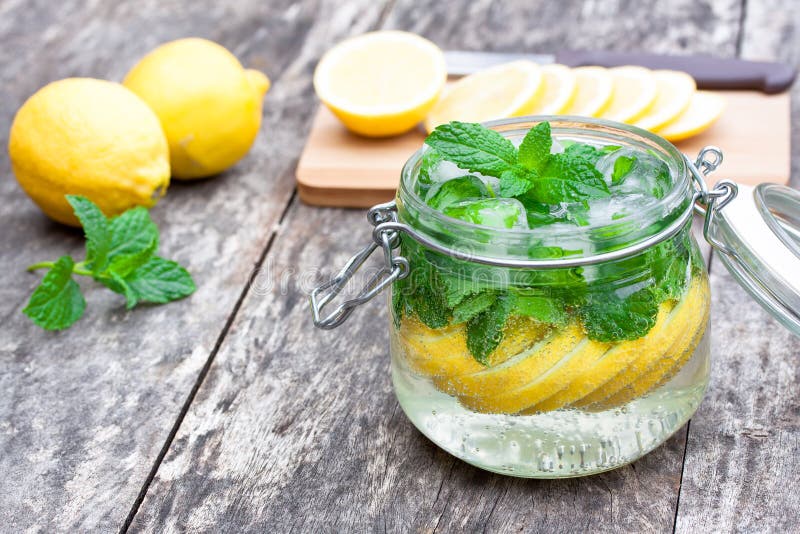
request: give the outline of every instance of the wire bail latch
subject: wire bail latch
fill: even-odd
[[[705,178],[717,169],[722,162],[723,155],[720,149],[714,146],[707,146],[700,150],[694,163],[684,154],[684,159],[693,181],[695,192],[694,198],[696,211],[704,216],[703,236],[710,245],[721,252],[732,254],[730,247],[715,237],[712,231],[714,220],[720,210],[736,198],[738,191],[737,184],[730,180],[721,180],[710,190],[707,185]]]
[[[396,280],[404,278],[409,274],[410,266],[407,259],[393,253],[400,245],[400,232],[390,228],[377,228],[380,224],[397,221],[396,203],[393,201],[375,206],[368,211],[367,218],[371,225],[376,227],[373,233],[373,241],[356,254],[352,256],[341,271],[328,282],[315,288],[310,294],[314,326],[324,329],[332,329],[342,324],[357,306],[370,300]],[[343,302],[330,313],[322,318],[323,308],[333,300],[346,286],[358,270],[378,247],[384,251],[384,266],[371,276],[356,296]]]

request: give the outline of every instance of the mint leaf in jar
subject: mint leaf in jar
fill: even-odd
[[[469,199],[478,199],[490,196],[489,192],[485,184],[476,176],[469,175],[441,182],[433,186],[428,192],[426,196],[426,202],[433,208],[441,211],[458,202]]]
[[[572,157],[579,157],[587,161],[592,165],[596,165],[600,158],[621,148],[620,146],[614,145],[607,145],[599,148],[588,144],[572,142],[566,145],[565,148],[564,153]]]
[[[655,324],[659,304],[651,288],[644,288],[624,297],[620,297],[613,291],[597,291],[588,293],[580,312],[588,337],[593,340],[605,342],[612,342],[637,339],[645,335]]]
[[[635,158],[626,156],[620,156],[615,160],[611,178],[611,183],[616,184],[620,183],[630,171],[635,161]]]
[[[504,327],[512,305],[512,299],[504,295],[497,298],[492,305],[469,321],[466,330],[466,342],[468,349],[477,362],[488,366],[490,353],[495,350],[502,340]]]
[[[467,123],[454,121],[437,127],[426,139],[425,143],[436,150],[443,158],[468,171],[499,178],[503,172],[517,163],[517,150],[511,142],[499,133],[476,123]]]
[[[465,298],[454,307],[453,312],[453,324],[459,324],[468,321],[491,306],[497,299],[497,294],[492,291],[486,291],[477,293]]]
[[[539,171],[545,166],[549,159],[552,146],[551,130],[549,122],[541,122],[529,130],[520,145],[518,158],[521,165],[530,170]]]
[[[433,181],[432,176],[436,167],[442,161],[442,156],[435,150],[429,147],[422,155],[418,176],[419,181],[424,184],[432,185]]]
[[[564,302],[557,299],[548,297],[541,295],[530,295],[523,293],[515,293],[513,300],[513,306],[512,313],[533,318],[543,323],[563,326],[567,321],[568,316]]]
[[[556,204],[564,202],[578,202],[584,200],[609,196],[609,189],[601,173],[592,165],[584,159],[563,154],[554,154],[549,160],[538,179],[534,181],[530,190],[532,198],[539,202],[547,204]]]
[[[503,228],[510,229],[515,227],[526,228],[527,224],[525,209],[519,201],[509,198],[494,198],[481,200],[460,202],[443,210],[445,215],[475,224],[497,228]]]
[[[534,184],[533,182],[538,176],[536,172],[517,167],[513,167],[501,173],[500,180],[500,192],[501,196],[511,198],[520,196],[524,194],[532,188]]]

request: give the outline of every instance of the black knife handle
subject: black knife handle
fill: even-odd
[[[795,69],[784,63],[722,58],[705,55],[692,55],[682,56],[632,52],[586,51],[564,51],[556,54],[556,61],[572,67],[592,65],[611,67],[627,65],[637,65],[654,69],[668,69],[684,71],[695,79],[698,87],[702,89],[745,89],[758,90],[768,94],[780,93],[788,89],[794,81],[796,74]]]

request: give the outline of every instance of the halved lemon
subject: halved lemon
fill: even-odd
[[[614,87],[612,99],[608,107],[600,116],[606,119],[622,122],[632,123],[645,114],[656,99],[657,93],[657,83],[652,71],[643,67],[635,66],[623,66],[609,69],[614,81]]]
[[[541,68],[536,63],[521,60],[490,68],[464,77],[453,84],[433,107],[425,121],[425,127],[429,132],[437,126],[455,120],[467,122],[481,122],[530,114],[538,103],[544,86]]]
[[[577,86],[576,80],[577,78],[573,70],[563,65],[556,64],[542,66],[543,85],[542,94],[538,100],[536,106],[531,110],[530,114],[537,115],[551,115],[562,114],[566,108],[570,105],[575,95]]]
[[[721,95],[706,91],[696,91],[692,96],[688,107],[670,123],[654,132],[670,141],[678,141],[701,133],[711,126],[722,114],[726,104],[725,100]]]
[[[683,72],[670,70],[657,70],[652,72],[657,84],[657,97],[646,113],[634,122],[634,125],[644,129],[654,131],[668,124],[677,118],[689,105],[696,88],[695,80],[689,75]]]
[[[587,66],[571,69],[576,78],[576,92],[571,102],[562,114],[595,117],[601,114],[611,102],[614,86],[614,80],[608,69],[595,66]]]
[[[396,135],[411,129],[423,119],[437,100],[446,82],[446,67],[443,53],[435,44],[415,34],[399,31],[382,31],[368,33],[348,39],[336,45],[323,56],[316,68],[313,82],[317,94],[322,101],[341,121],[350,130],[361,135],[376,137]]]

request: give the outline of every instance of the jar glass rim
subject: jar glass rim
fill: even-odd
[[[692,184],[683,155],[675,146],[660,136],[634,126],[603,119],[561,115],[557,116],[528,116],[490,121],[482,124],[510,138],[524,136],[530,128],[541,122],[550,122],[554,137],[639,147],[650,151],[668,166],[672,180],[672,186],[663,197],[630,215],[606,225],[561,225],[555,231],[552,224],[533,228],[500,228],[482,225],[450,217],[428,205],[416,191],[414,186],[425,148],[421,147],[404,163],[397,195],[397,201],[401,219],[412,213],[412,226],[434,240],[442,242],[457,238],[456,247],[466,247],[478,253],[481,246],[472,236],[491,234],[493,240],[521,244],[544,240],[573,242],[582,236],[591,242],[590,234],[596,235],[625,226],[629,229],[624,248],[638,244],[659,232],[658,223],[669,224],[682,215],[693,194]],[[574,251],[580,256],[589,257],[608,251],[595,249]],[[509,257],[528,255],[511,253],[507,254],[491,254]]]

